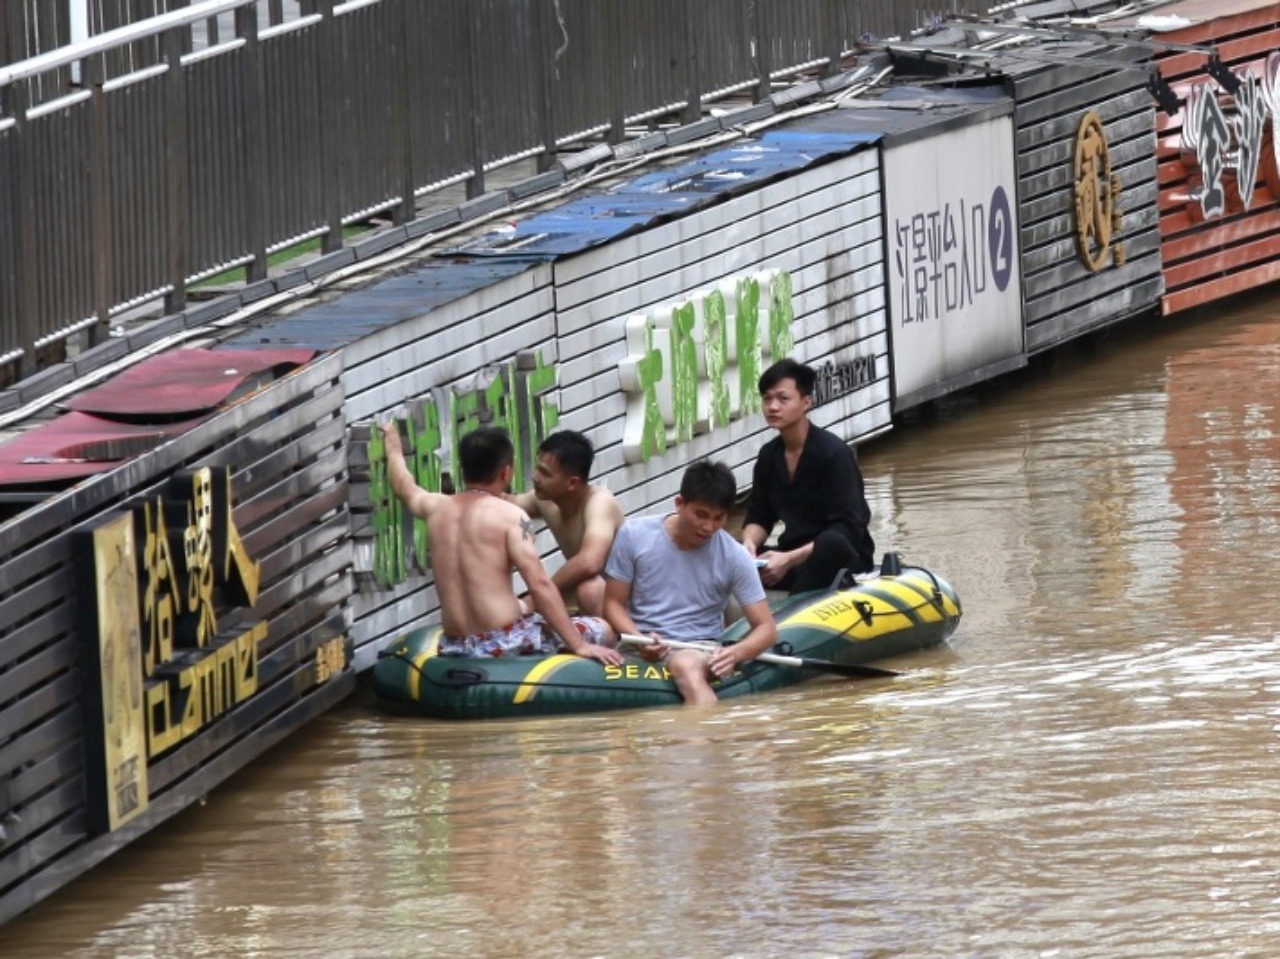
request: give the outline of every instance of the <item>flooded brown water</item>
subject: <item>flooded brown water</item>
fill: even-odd
[[[4,957],[456,957],[1271,957],[1280,949],[1280,735],[1280,297],[1115,335],[998,388],[987,388],[862,449],[878,544],[946,575],[960,590],[966,615],[951,647],[897,661],[902,678],[867,682],[823,681],[693,714],[678,709],[472,725],[390,718],[357,701],[325,717],[172,822],[0,931]]]

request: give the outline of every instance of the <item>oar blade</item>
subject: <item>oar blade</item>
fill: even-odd
[[[846,664],[823,660],[807,659],[801,659],[802,667],[829,673],[847,678],[857,678],[868,679],[897,677],[901,673],[891,670],[864,664]]]

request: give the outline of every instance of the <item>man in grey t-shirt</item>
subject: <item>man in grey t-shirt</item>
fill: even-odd
[[[730,675],[739,663],[751,660],[777,643],[777,629],[752,557],[723,529],[736,495],[736,481],[724,464],[701,461],[686,469],[672,514],[627,520],[618,533],[606,564],[604,614],[618,633],[644,633],[657,640],[690,641],[716,639],[722,633],[725,603],[732,594],[742,607],[750,629],[741,641],[710,653],[669,647],[664,643],[641,648],[646,659],[663,659],[686,704],[705,705],[717,700],[708,680]]]

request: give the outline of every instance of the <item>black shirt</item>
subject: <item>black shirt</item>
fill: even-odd
[[[770,532],[779,520],[786,525],[778,541],[779,550],[791,550],[811,542],[824,530],[830,528],[843,533],[861,557],[870,564],[874,556],[874,544],[869,532],[870,511],[865,499],[864,484],[853,449],[833,433],[811,423],[793,479],[788,476],[782,437],[777,436],[762,447],[754,467],[752,491],[747,506],[745,523],[758,525]]]

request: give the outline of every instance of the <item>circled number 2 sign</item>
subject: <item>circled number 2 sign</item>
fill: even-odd
[[[1013,241],[1014,225],[1009,200],[1004,187],[998,185],[995,189],[990,202],[990,212],[988,222],[988,244],[993,278],[998,289],[1002,292],[1006,290],[1012,274],[1013,266]]]

